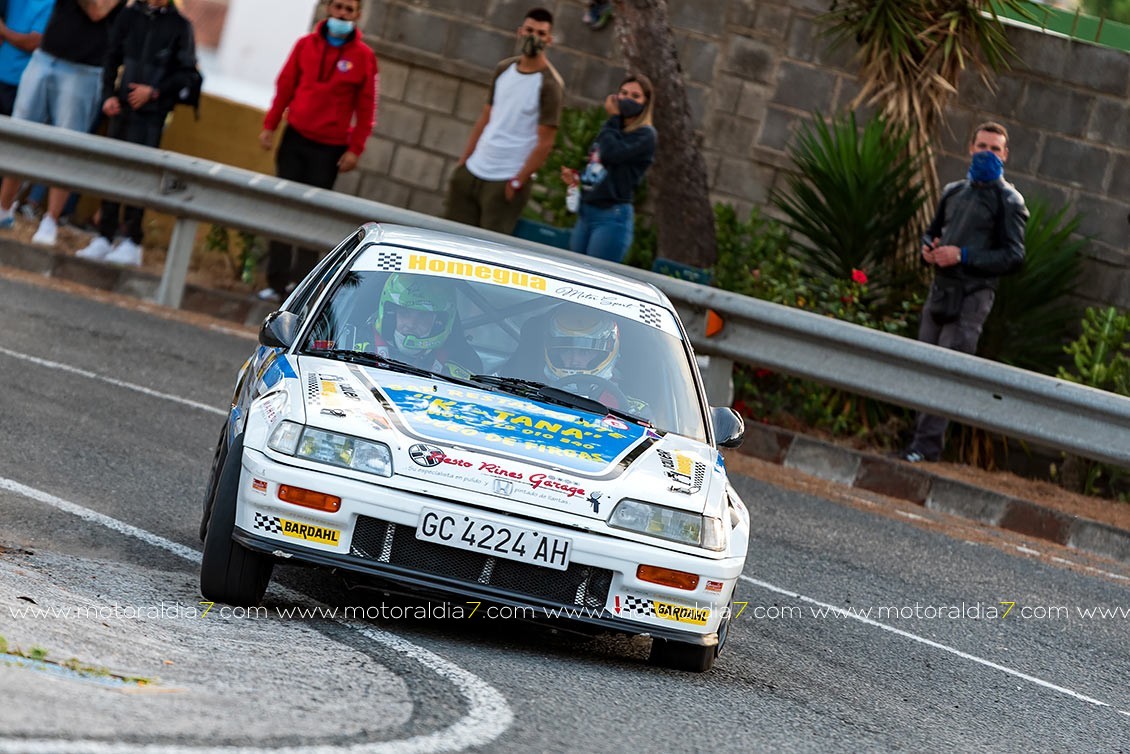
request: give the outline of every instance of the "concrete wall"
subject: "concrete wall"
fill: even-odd
[[[944,182],[964,175],[967,130],[978,121],[992,118],[1006,123],[1013,136],[1007,175],[1025,194],[1070,204],[1086,214],[1083,230],[1095,238],[1080,294],[1088,300],[1130,307],[1130,255],[1127,250],[1127,214],[1130,209],[1130,123],[1127,100],[1130,89],[1130,55],[1020,28],[1009,31],[1026,67],[1000,76],[993,96],[972,75],[962,84],[959,100],[951,109],[938,169]],[[764,203],[790,164],[785,151],[797,123],[814,111],[829,113],[846,106],[858,90],[848,51],[829,50],[814,19],[829,8],[826,0],[668,0],[696,124],[702,129],[712,200],[733,203],[741,212]],[[380,60],[382,87],[378,127],[361,162],[361,169],[340,179],[337,189],[422,212],[441,213],[446,182],[484,101],[489,74],[498,60],[514,52],[515,31],[534,0],[370,0],[363,27]],[[594,33],[580,22],[584,4],[576,0],[549,0],[540,3],[555,13],[557,42],[550,55],[566,82],[568,105],[596,105],[618,82],[624,68],[612,28]]]

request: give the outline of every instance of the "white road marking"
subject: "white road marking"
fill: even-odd
[[[776,593],[829,610],[844,618],[849,618],[939,650],[949,653],[961,658],[1002,672],[1056,692],[1096,706],[1110,708],[1120,714],[1130,716],[1130,712],[1116,709],[1111,704],[1005,666],[880,622],[804,595],[743,575],[739,579]]]
[[[388,632],[372,626],[343,621],[339,622],[368,638],[417,662],[453,684],[467,701],[469,710],[463,717],[445,729],[407,739],[336,746],[305,745],[289,748],[223,747],[224,754],[260,754],[267,751],[318,754],[341,754],[346,751],[361,754],[431,754],[435,752],[454,752],[473,747],[483,747],[503,734],[513,724],[513,714],[504,696],[485,681],[434,653]],[[0,477],[0,488],[37,502],[42,503],[164,550],[193,563],[199,563],[200,554],[196,550],[109,516],[7,478]],[[198,754],[215,751],[215,747],[169,746],[144,744],[132,745],[116,742],[15,739],[0,739],[0,754],[44,754],[48,752],[95,754],[115,754],[119,752],[144,752],[148,754]],[[307,595],[279,586],[283,597],[290,601],[310,601]]]
[[[0,354],[41,366],[100,381],[110,385],[134,391],[149,396],[169,401],[217,415],[226,417],[228,412],[219,408],[173,395],[153,390],[140,385],[134,384],[61,363],[48,360],[0,347]]]
[[[207,328],[211,331],[231,336],[253,341],[257,340],[257,336],[251,333],[246,332],[223,326],[214,324],[210,324]]]
[[[1014,545],[1015,549],[1025,554],[1038,556],[1042,554],[1037,550],[1032,549],[1018,545]]]
[[[1090,566],[1082,566],[1083,569],[1103,576],[1123,580],[1130,580],[1130,577],[1110,572]]]
[[[927,521],[927,518],[916,514],[905,511],[899,510],[895,510],[896,514],[912,520],[923,521]]]

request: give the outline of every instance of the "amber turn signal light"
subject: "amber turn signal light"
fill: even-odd
[[[694,574],[671,569],[647,565],[640,565],[637,569],[637,578],[644,581],[685,590],[693,590],[697,588],[699,581],[699,576]]]
[[[724,319],[712,309],[708,309],[706,315],[706,324],[705,333],[706,337],[713,337],[722,331],[724,327]]]
[[[278,494],[279,499],[292,504],[333,513],[340,509],[341,501],[339,497],[287,485],[279,485]]]

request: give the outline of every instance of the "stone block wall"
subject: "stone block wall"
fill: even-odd
[[[367,4],[363,28],[380,61],[382,88],[378,125],[358,171],[341,177],[337,189],[417,211],[440,214],[447,181],[485,100],[489,78],[496,62],[515,51],[515,31],[529,7],[540,4],[554,12],[556,43],[549,54],[565,81],[568,106],[593,106],[614,89],[625,69],[612,27],[594,33],[581,22],[584,4],[577,0],[375,0]],[[1127,248],[1127,215],[1130,210],[1130,54],[1015,27],[1008,32],[1024,63],[997,78],[992,93],[971,73],[961,84],[959,97],[950,110],[937,164],[943,182],[964,175],[968,131],[979,120],[998,119],[1009,127],[1012,139],[1007,175],[1027,196],[1043,196],[1057,206],[1068,203],[1085,215],[1083,231],[1094,238],[1079,295],[1086,300],[1130,308],[1130,252]],[[829,8],[828,0],[669,0],[670,14],[696,127],[701,129],[712,200],[733,204],[741,212],[764,205],[791,165],[786,151],[797,125],[816,111],[827,113],[847,107],[859,89],[849,50],[830,49],[815,18]]]

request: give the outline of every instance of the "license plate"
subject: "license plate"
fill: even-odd
[[[566,570],[569,564],[571,545],[571,539],[551,535],[490,519],[429,509],[424,509],[416,533],[417,539],[558,570]]]

